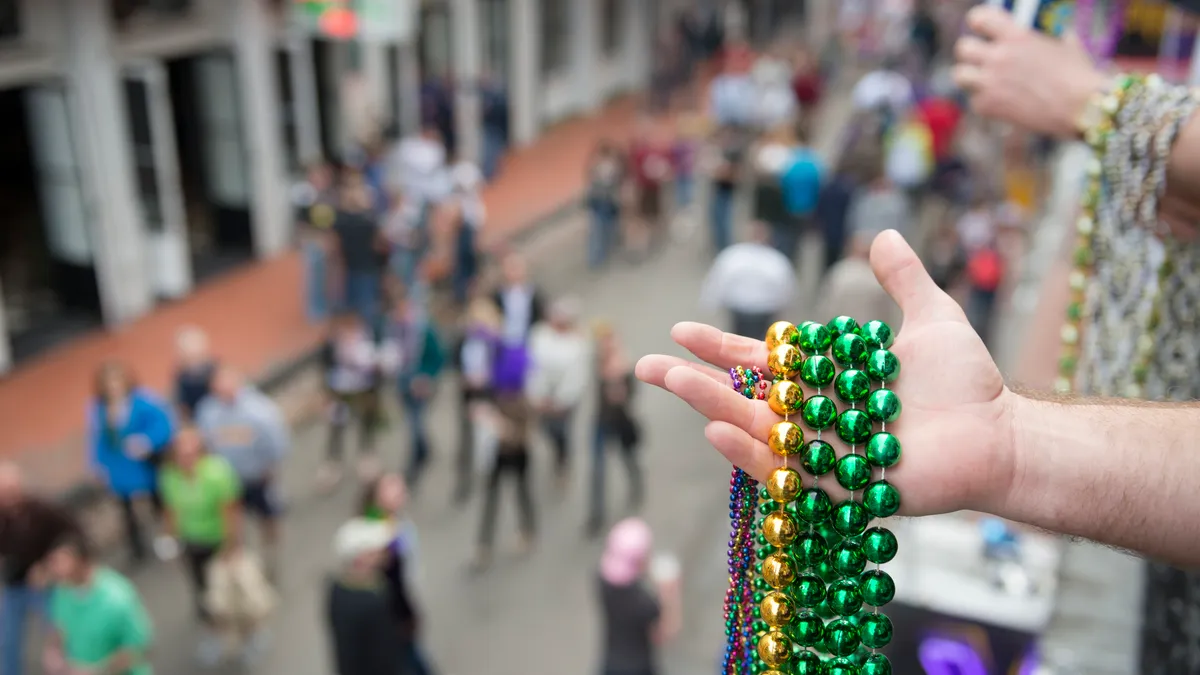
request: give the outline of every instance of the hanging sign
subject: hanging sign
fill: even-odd
[[[410,40],[415,33],[416,11],[414,0],[293,0],[291,16],[292,24],[307,33],[340,40],[361,40],[371,42],[404,42]]]

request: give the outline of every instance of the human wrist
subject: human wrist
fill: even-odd
[[[1082,138],[1088,128],[1098,123],[1092,119],[1102,112],[1101,99],[1112,91],[1115,83],[1111,76],[1092,66],[1087,72],[1085,76],[1071,79],[1052,114],[1055,120],[1054,126],[1058,135],[1067,138],[1077,139]]]
[[[1005,386],[999,398],[1000,412],[996,421],[995,432],[990,440],[991,447],[983,449],[998,463],[998,472],[967,508],[999,516],[1006,517],[1012,503],[1017,500],[1015,493],[1019,492],[1026,466],[1023,427],[1031,416],[1037,414],[1033,407],[1037,402]]]

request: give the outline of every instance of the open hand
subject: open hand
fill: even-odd
[[[902,514],[915,516],[965,509],[986,510],[1006,497],[1014,472],[1009,409],[1012,397],[982,340],[974,332],[958,304],[935,285],[911,248],[895,230],[881,232],[871,248],[871,263],[878,280],[903,311],[904,323],[892,348],[903,367],[894,387],[904,407],[899,421],[887,428],[899,437],[903,450],[901,462],[886,474],[903,495]],[[727,370],[735,365],[759,366],[767,373],[765,343],[727,333],[700,323],[677,323],[671,338],[712,367],[666,355],[649,355],[638,361],[636,373],[641,380],[669,390],[710,420],[705,436],[723,455],[757,479],[763,480],[780,462],[764,443],[770,429],[780,418],[762,401],[750,400],[732,389]],[[828,477],[821,482],[824,488],[837,487]],[[840,455],[848,450],[832,440]]]

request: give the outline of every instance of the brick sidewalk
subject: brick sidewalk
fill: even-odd
[[[115,331],[93,333],[20,366],[0,383],[0,457],[18,459],[36,482],[53,491],[73,487],[85,473],[81,439],[85,430],[85,411],[92,394],[92,373],[106,359],[132,363],[141,384],[165,392],[171,379],[174,335],[181,326],[194,323],[207,331],[220,358],[257,377],[266,377],[312,353],[322,337],[322,328],[306,321],[303,304],[303,269],[299,254],[290,252],[273,259],[252,264],[202,286],[185,299],[166,304],[145,317]],[[488,238],[507,238],[561,211],[577,200],[584,187],[584,164],[594,145],[603,138],[624,142],[630,136],[637,113],[637,101],[626,96],[591,116],[569,121],[550,129],[532,145],[510,153],[497,180],[485,192]]]

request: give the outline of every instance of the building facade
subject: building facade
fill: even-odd
[[[0,153],[0,194],[8,221],[0,231],[0,373],[47,346],[95,328],[119,326],[190,292],[210,275],[234,265],[280,253],[291,245],[293,226],[288,189],[306,164],[347,147],[367,122],[413,131],[420,121],[419,94],[423,77],[471,84],[486,76],[500,83],[507,97],[512,141],[519,145],[534,141],[548,124],[597,110],[609,97],[643,86],[649,67],[652,26],[661,6],[641,0],[410,0],[416,29],[407,40],[337,41],[298,27],[291,0],[0,0],[0,122],[8,126]],[[479,88],[454,86],[454,127],[460,154],[477,157],[481,150]]]

